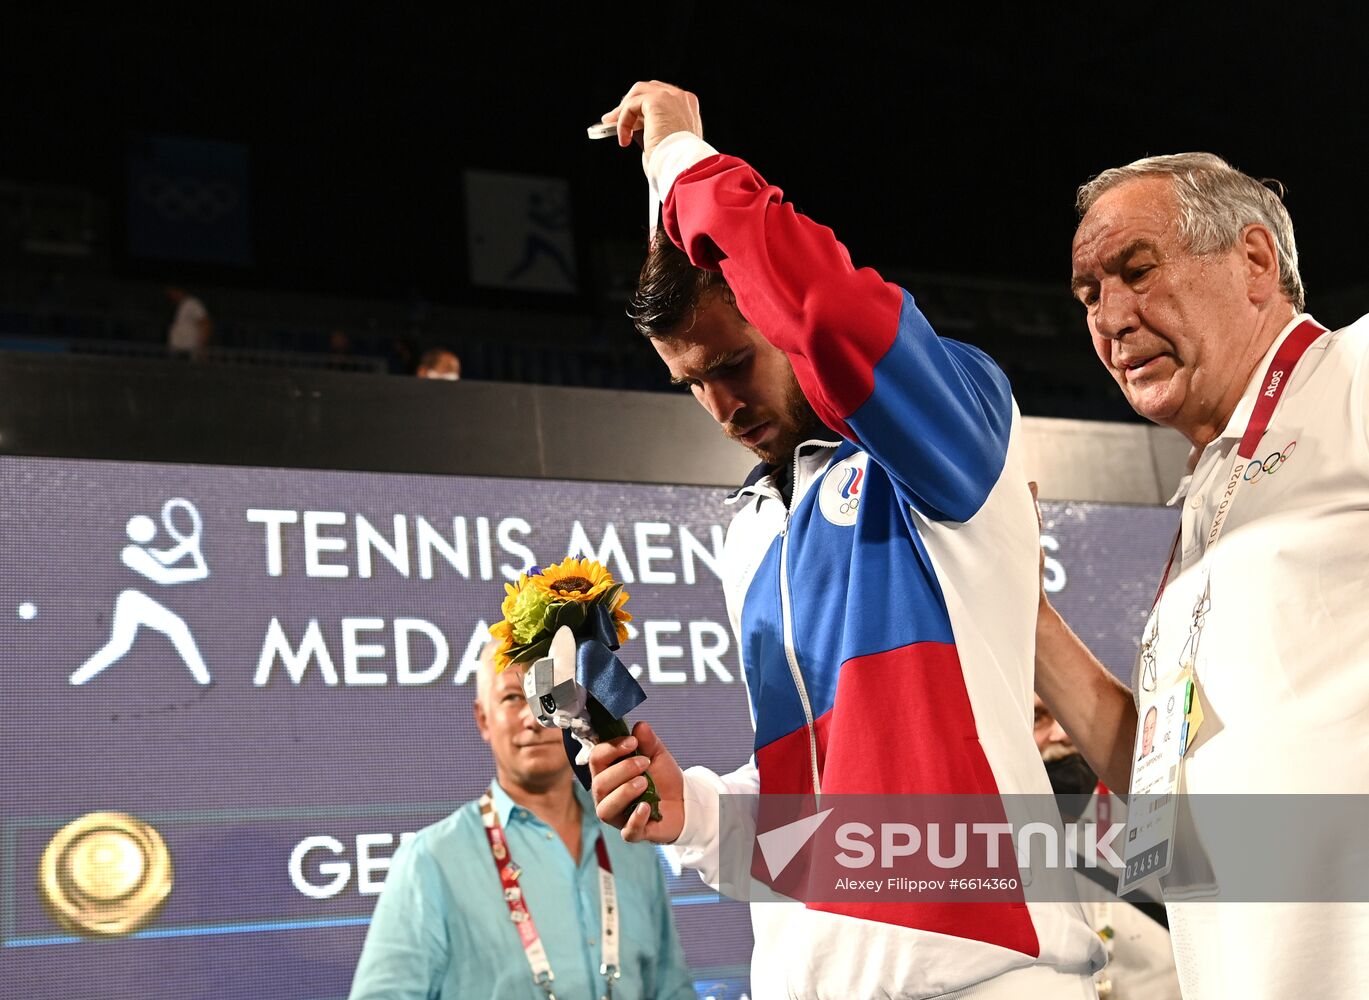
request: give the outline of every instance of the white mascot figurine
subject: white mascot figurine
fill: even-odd
[[[563,625],[555,634],[550,644],[549,655],[533,662],[523,678],[525,695],[540,723],[547,728],[558,728],[569,731],[581,748],[575,759],[576,765],[587,766],[590,750],[600,739],[589,721],[587,692],[576,680],[576,639],[570,628]]]

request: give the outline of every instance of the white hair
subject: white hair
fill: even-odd
[[[1274,237],[1281,289],[1298,313],[1305,309],[1305,292],[1298,268],[1298,257],[1291,219],[1282,201],[1282,184],[1258,180],[1238,170],[1212,153],[1193,152],[1142,158],[1124,166],[1108,169],[1078,188],[1076,206],[1081,220],[1103,193],[1127,181],[1143,177],[1164,176],[1171,178],[1179,210],[1179,232],[1185,246],[1196,255],[1224,251],[1236,245],[1245,226],[1256,222],[1268,228]],[[1277,192],[1269,184],[1279,185]]]
[[[495,654],[499,647],[499,640],[491,639],[483,645],[479,654],[479,664],[476,676],[476,698],[483,705],[486,701],[496,676],[495,659]]]

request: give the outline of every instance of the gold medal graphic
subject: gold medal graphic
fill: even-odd
[[[127,935],[149,923],[172,889],[173,877],[171,858],[162,837],[149,825],[135,817],[117,812],[92,812],[73,821],[57,832],[44,850],[38,870],[39,891],[53,919],[66,930],[102,937]]]

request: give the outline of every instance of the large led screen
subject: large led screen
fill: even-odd
[[[0,457],[0,677],[3,708],[0,841],[0,998],[344,998],[390,858],[405,835],[441,818],[488,785],[492,765],[472,719],[475,657],[498,610],[506,579],[573,553],[601,559],[628,586],[635,628],[621,653],[649,695],[637,716],[650,719],[681,761],[730,771],[751,754],[751,722],[717,576],[727,510],[713,488]],[[1047,582],[1064,614],[1112,669],[1125,677],[1175,522],[1164,509],[1046,503]],[[676,920],[701,996],[740,998],[746,989],[751,937],[746,909],[665,865]],[[137,819],[123,841],[90,850],[126,851],[128,838],[156,837],[166,850],[158,868],[108,864],[113,883],[75,903],[61,881],[62,830],[75,820],[106,811]]]

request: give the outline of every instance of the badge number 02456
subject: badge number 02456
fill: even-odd
[[[1140,722],[1134,747],[1123,870],[1119,883],[1118,895],[1129,892],[1142,882],[1167,873],[1173,863],[1173,834],[1176,824],[1182,758],[1194,726],[1190,726],[1190,715],[1196,703],[1196,694],[1191,672],[1185,668],[1175,681],[1143,696],[1139,708]]]

